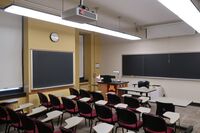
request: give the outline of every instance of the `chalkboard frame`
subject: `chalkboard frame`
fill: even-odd
[[[73,52],[63,51],[58,51],[48,50],[44,50],[32,49],[31,52],[31,79],[32,77],[31,82],[31,88],[32,86],[31,90],[36,90],[45,89],[56,88],[61,87],[72,86],[74,83],[74,62],[73,57],[74,59],[74,54]],[[71,70],[72,74],[72,79],[70,83],[63,84],[57,85],[52,85],[39,87],[35,87],[34,84],[34,71],[33,73],[34,67],[33,69],[34,64],[33,53],[36,52],[43,52],[56,53],[71,54],[72,56],[72,65],[71,63],[72,67],[72,72]]]
[[[199,76],[193,75],[194,76],[188,75],[181,76],[177,75],[179,76],[173,76],[174,72],[171,72],[172,70],[170,70],[169,75],[167,76],[148,75],[145,74],[145,69],[144,71],[143,69],[144,73],[136,74],[131,74],[125,75],[127,74],[122,73],[122,76],[133,77],[137,77],[154,78],[158,78],[169,79],[186,80],[198,80],[199,82],[200,78],[200,70],[199,68],[198,71],[197,71],[199,75]],[[169,57],[167,62],[171,63],[172,59],[173,61],[173,56],[176,55],[185,55],[183,56],[191,55],[189,56],[193,55],[196,59],[196,56],[198,56],[200,60],[200,52],[174,52],[172,53],[159,53],[143,54],[126,54],[122,55],[122,72],[125,71],[123,67],[124,66],[123,61],[124,56],[137,56],[139,55],[144,57],[142,58],[144,58],[150,55],[167,55]],[[191,70],[195,69],[194,68],[195,67],[191,66]],[[198,63],[197,63],[200,68],[200,62]],[[172,64],[169,65],[171,65],[170,68],[171,69],[172,69]],[[184,63],[188,62],[186,61],[183,59],[181,59],[185,61]],[[145,65],[145,61],[144,59],[144,63]],[[178,68],[180,67],[182,66],[178,66]],[[196,60],[195,60],[196,62],[198,61]],[[143,68],[145,67],[143,66],[142,66]]]

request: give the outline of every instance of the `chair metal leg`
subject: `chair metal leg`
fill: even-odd
[[[112,133],[114,133],[114,127],[112,130]]]
[[[54,131],[54,125],[52,120],[51,119],[51,124]]]
[[[115,133],[117,133],[117,129],[120,127],[118,125],[115,130]]]
[[[10,131],[11,126],[9,124],[7,133],[11,132]]]
[[[8,125],[10,124],[6,123],[5,133],[7,133],[8,127]]]
[[[98,122],[98,119],[95,123],[96,126],[99,121]]]
[[[87,122],[85,117],[85,126],[87,126]]]
[[[60,115],[58,118],[57,125],[59,125],[60,119]]]
[[[17,132],[20,133],[20,129],[17,129]]]
[[[63,115],[62,113],[61,119],[60,126],[62,126],[63,119]]]
[[[93,120],[91,120],[90,131],[90,133],[91,133],[92,130]]]

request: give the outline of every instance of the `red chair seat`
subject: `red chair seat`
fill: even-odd
[[[76,113],[78,113],[78,108],[74,108],[76,109],[66,109],[67,112],[75,114]]]
[[[64,110],[64,106],[65,105],[61,104],[58,106],[53,106],[54,109],[59,110]]]
[[[138,129],[142,127],[143,122],[141,121],[137,121],[137,124],[127,124],[120,122],[118,122],[120,126],[124,127],[131,130],[132,129]]]
[[[59,130],[55,131],[53,132],[55,133],[63,133]]]
[[[108,123],[113,123],[117,122],[117,115],[115,114],[113,114],[112,118],[102,119],[104,118],[98,118],[102,121]]]
[[[96,111],[94,110],[92,110],[92,113],[85,114],[81,113],[80,114],[81,116],[89,118],[93,118],[97,116],[96,113]]]
[[[9,121],[11,119],[8,117],[2,117],[1,116],[0,121]]]
[[[23,127],[21,123],[12,123],[11,125],[12,127],[22,129]]]
[[[160,131],[162,132],[158,131],[153,131],[149,129],[146,128],[146,132],[147,131],[150,133],[166,133],[166,131]],[[167,133],[173,133],[174,131],[172,128],[168,127],[167,129]]]
[[[42,103],[43,106],[47,107],[51,107],[52,106],[50,102],[46,102],[48,103]]]
[[[39,133],[37,129],[36,127],[35,132],[34,131],[34,130],[23,131],[25,132],[23,133]]]

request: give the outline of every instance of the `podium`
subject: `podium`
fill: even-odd
[[[99,89],[102,93],[105,99],[106,99],[106,93],[109,92],[113,92],[117,93],[118,92],[117,89],[119,88],[128,87],[128,83],[130,82],[126,81],[113,81],[111,82],[96,82],[98,83],[98,87]]]

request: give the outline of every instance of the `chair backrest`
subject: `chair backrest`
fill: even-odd
[[[80,95],[78,91],[79,90],[77,90],[73,88],[69,88],[70,94],[71,95],[76,95],[78,97]]]
[[[150,83],[148,82],[150,81],[138,81],[138,87],[141,88],[139,87],[144,87],[149,88]]]
[[[112,118],[112,110],[108,107],[104,105],[101,105],[95,104],[95,107],[98,118],[102,119],[100,118],[105,119]]]
[[[60,127],[60,129],[61,133],[73,133],[73,131],[69,129],[63,128],[65,127]]]
[[[115,94],[108,93],[107,95],[108,103],[109,104],[113,104],[114,105],[120,103],[121,103],[121,101],[120,97]]]
[[[6,108],[7,111],[12,122],[13,123],[21,123],[21,121],[19,115],[13,110],[9,108]]]
[[[137,117],[135,113],[127,109],[123,108],[118,108],[116,109],[117,113],[118,121],[119,123],[130,124],[137,124]]]
[[[36,126],[37,124],[38,133],[53,133],[53,129],[51,127],[44,123],[38,120],[35,120]]]
[[[46,95],[40,92],[38,92],[38,94],[40,101],[41,104],[46,103],[48,103],[48,99]]]
[[[142,114],[143,124],[144,131],[148,133],[151,132],[149,133],[154,132],[165,132],[167,133],[167,126],[164,120],[164,119],[161,118],[161,117],[150,114],[144,113]]]
[[[19,116],[21,120],[23,128],[25,131],[30,131],[31,130],[35,132],[36,126],[35,125],[35,121],[29,117],[24,114],[19,114]]]
[[[65,109],[75,109],[76,106],[74,102],[72,101],[74,100],[68,99],[65,97],[61,97],[63,105]]]
[[[58,97],[54,95],[50,94],[48,95],[50,100],[50,101],[53,106],[59,106],[60,105],[60,101]]]
[[[80,89],[79,92],[80,92],[80,96],[83,98],[84,97],[89,97],[90,99],[90,92],[82,89]]]
[[[0,106],[0,118],[6,118],[7,119],[8,118],[8,114],[5,108]]]
[[[156,102],[157,107],[156,110],[156,115],[163,116],[163,114],[167,111],[175,112],[175,107],[172,103],[168,103]]]
[[[95,102],[99,100],[104,100],[104,98],[102,94],[98,92],[91,92],[93,99],[94,103]]]
[[[131,97],[125,96],[124,99],[124,103],[128,105],[128,107],[132,108],[136,108],[140,107],[140,104],[138,99]]]
[[[78,100],[77,103],[80,115],[81,114],[88,114],[92,113],[92,109],[90,105],[88,103],[84,102]]]

